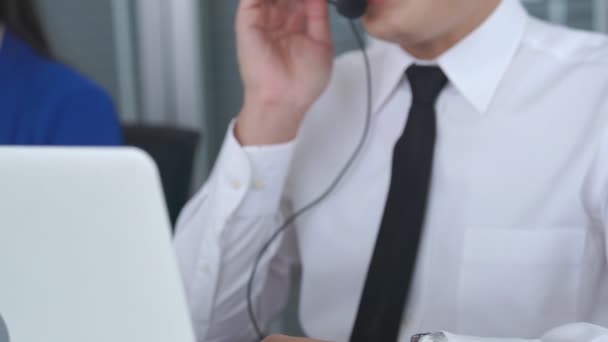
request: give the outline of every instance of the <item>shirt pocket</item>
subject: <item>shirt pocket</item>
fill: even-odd
[[[459,321],[462,332],[493,336],[512,336],[536,338],[549,329],[575,320],[579,298],[579,288],[586,234],[584,228],[503,229],[468,229],[465,237],[459,291]]]

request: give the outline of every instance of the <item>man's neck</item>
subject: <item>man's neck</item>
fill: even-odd
[[[500,0],[485,0],[481,2],[485,5],[472,15],[461,25],[443,35],[437,37],[430,40],[415,44],[408,45],[402,44],[402,48],[411,55],[416,58],[422,60],[432,60],[436,59],[465,38],[483,24],[488,17],[496,10],[500,3]]]

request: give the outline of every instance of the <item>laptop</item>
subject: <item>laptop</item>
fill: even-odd
[[[194,342],[194,336],[171,242],[170,227],[157,170],[152,160],[140,150],[127,148],[0,148],[0,342],[84,342]]]

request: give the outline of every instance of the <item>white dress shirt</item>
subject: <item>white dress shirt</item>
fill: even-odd
[[[608,212],[608,42],[604,36],[557,27],[529,17],[518,0],[504,0],[497,10],[474,32],[435,61],[451,81],[437,102],[438,134],[429,206],[413,289],[405,312],[400,341],[405,342],[415,333],[447,330],[450,341],[467,342],[479,340],[467,336],[492,337],[486,341],[600,342],[608,340],[608,298],[607,242]],[[365,119],[366,85],[361,52],[353,52],[338,59],[329,88],[307,115],[296,141],[284,145],[241,148],[234,138],[231,127],[211,178],[182,213],[175,243],[195,325],[200,341],[249,341],[256,340],[246,312],[246,285],[255,254],[288,214],[304,206],[325,190],[351,155],[362,133]],[[411,101],[410,87],[403,73],[415,60],[396,45],[375,41],[369,49],[373,76],[373,113],[371,132],[358,159],[336,190],[320,205],[302,217],[264,259],[257,275],[255,298],[261,321],[267,323],[284,305],[293,264],[302,266],[300,321],[309,337],[346,342],[351,332],[389,188],[393,146],[403,131]]]

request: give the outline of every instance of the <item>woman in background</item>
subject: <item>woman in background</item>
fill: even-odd
[[[96,85],[65,66],[53,60],[51,50],[47,41],[32,0],[0,0],[0,145],[117,145],[121,143],[121,131],[115,110],[111,101],[106,93]]]

